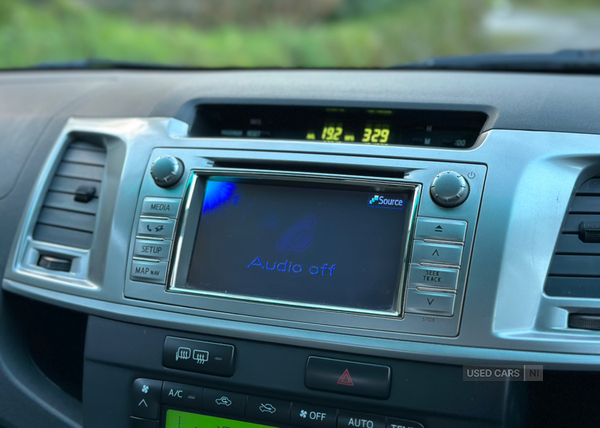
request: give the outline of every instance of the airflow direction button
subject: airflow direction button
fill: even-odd
[[[228,392],[210,389],[204,389],[203,407],[206,411],[241,417],[245,416],[245,411],[247,396],[242,394]]]
[[[246,417],[252,419],[261,420],[278,423],[288,424],[289,422],[291,402],[262,397],[249,396],[246,407]]]

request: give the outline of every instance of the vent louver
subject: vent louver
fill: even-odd
[[[91,247],[95,225],[102,180],[106,161],[106,151],[103,147],[82,141],[75,141],[69,145],[53,178],[47,193],[34,230],[33,236],[35,240],[63,245],[71,247],[87,249]],[[74,199],[79,188],[79,194],[83,190],[95,190],[88,202],[79,202]]]
[[[565,297],[600,298],[600,242],[592,242],[596,239],[588,239],[594,233],[586,233],[585,227],[593,227],[600,222],[600,178],[595,178],[585,182],[579,189],[572,203],[551,264],[548,278],[545,287],[546,294],[550,296]]]

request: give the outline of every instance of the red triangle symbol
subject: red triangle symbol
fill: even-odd
[[[351,386],[355,386],[351,377],[348,369],[346,369],[343,373],[341,377],[339,379],[337,383],[341,385]]]

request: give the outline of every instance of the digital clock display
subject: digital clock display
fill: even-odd
[[[196,119],[191,128],[190,135],[194,137],[293,140],[301,140],[317,142],[372,145],[405,145],[456,148],[460,149],[472,147],[480,133],[487,118],[487,114],[480,112],[417,110],[372,108],[242,105],[207,104],[198,107]]]

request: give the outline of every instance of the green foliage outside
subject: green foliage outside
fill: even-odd
[[[45,62],[56,62],[93,58],[206,67],[386,67],[396,64],[422,60],[434,56],[468,54],[501,50],[500,42],[485,35],[481,28],[482,17],[492,4],[491,0],[326,0],[328,9],[320,8],[312,21],[304,15],[302,23],[282,14],[267,17],[255,26],[226,21],[205,25],[200,21],[170,18],[161,20],[161,13],[139,12],[141,3],[132,0],[0,0],[0,68],[26,67]],[[235,0],[221,0],[213,5],[235,7]],[[519,0],[533,5],[543,0]],[[105,7],[111,1],[120,7]],[[298,9],[290,11],[299,15]]]
[[[481,0],[450,1],[446,0],[426,0],[402,2],[398,5],[363,15],[350,10],[343,13],[349,16],[304,26],[292,26],[282,18],[273,20],[261,27],[248,28],[227,24],[205,30],[199,29],[187,23],[151,21],[144,22],[134,21],[119,13],[100,11],[88,5],[68,0],[59,0],[37,4],[24,1],[0,0],[0,67],[24,67],[43,62],[53,62],[89,58],[108,58],[118,60],[150,62],[209,67],[267,67],[271,66],[292,67],[384,67],[403,62],[424,59],[433,55],[486,51],[490,49],[489,43],[479,35],[478,20],[483,10]]]

